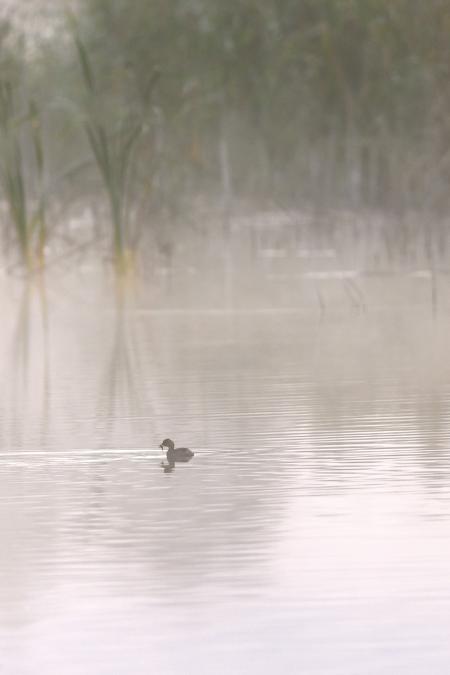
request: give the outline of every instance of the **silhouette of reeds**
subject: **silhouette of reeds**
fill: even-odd
[[[129,247],[129,239],[127,235],[127,210],[126,206],[129,176],[131,172],[136,148],[144,128],[144,116],[137,110],[125,110],[113,124],[100,113],[98,105],[101,95],[98,89],[92,61],[75,25],[74,37],[84,85],[87,96],[87,110],[84,121],[84,128],[89,145],[106,191],[110,209],[113,237],[113,251],[116,268],[120,272],[125,272],[130,263],[132,252]]]
[[[26,113],[22,115],[17,100],[18,96],[11,82],[3,79],[0,83],[0,178],[12,225],[15,231],[23,264],[29,271],[43,265],[46,240],[44,175],[44,152],[38,106],[34,100],[30,101]],[[28,155],[27,150],[32,154],[31,161]]]

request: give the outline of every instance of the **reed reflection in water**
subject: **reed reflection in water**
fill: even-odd
[[[0,664],[11,674],[244,673],[303,672],[314,673],[447,673],[450,654],[448,643],[450,598],[448,577],[450,510],[448,316],[432,317],[429,309],[345,311],[320,316],[319,312],[265,313],[187,311],[175,313],[152,311],[138,300],[126,305],[104,302],[71,312],[55,291],[44,323],[40,295],[32,294],[21,308],[22,354],[20,365],[12,356],[13,323],[2,335],[0,490],[2,555],[0,559]],[[171,472],[162,472],[160,442],[169,435],[195,450],[195,459]]]

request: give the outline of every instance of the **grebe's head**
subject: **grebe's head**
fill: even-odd
[[[166,438],[160,445],[160,447],[163,451],[165,446],[166,447],[170,450],[172,449],[173,450],[175,446],[174,447],[174,442],[170,439]]]

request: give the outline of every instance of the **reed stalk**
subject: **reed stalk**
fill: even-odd
[[[112,228],[113,257],[118,273],[125,273],[130,266],[133,257],[129,247],[129,237],[127,237],[127,212],[126,208],[128,181],[133,163],[134,152],[144,128],[144,121],[141,115],[127,111],[111,126],[111,122],[100,115],[98,108],[101,95],[98,89],[92,63],[85,46],[77,31],[74,37],[87,99],[87,111],[84,121],[84,128],[88,142],[104,186],[109,204]]]
[[[34,102],[30,102],[28,115],[20,116],[13,85],[8,81],[0,81],[0,145],[1,149],[0,166],[0,180],[10,216],[10,220],[16,235],[23,264],[29,272],[36,267],[43,269],[46,238],[44,182],[44,152],[39,120],[38,105]],[[27,141],[27,131],[31,135],[34,164],[36,175],[27,176],[25,166],[24,147]],[[37,178],[37,195],[32,199],[32,189],[31,180]],[[32,205],[32,201],[36,202],[37,206]]]

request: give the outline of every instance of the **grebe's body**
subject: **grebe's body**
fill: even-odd
[[[166,456],[169,463],[171,464],[177,462],[188,462],[195,454],[188,448],[176,448],[173,441],[170,439],[165,439],[160,445],[161,449],[167,448]]]

